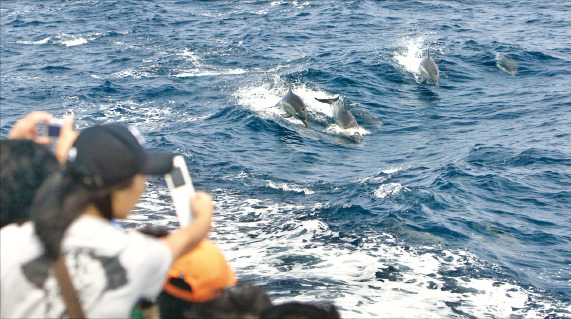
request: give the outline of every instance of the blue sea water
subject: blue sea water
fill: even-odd
[[[1,1],[1,133],[4,138],[15,121],[32,110],[47,110],[58,116],[73,113],[78,129],[99,123],[118,122],[136,126],[146,136],[148,148],[184,154],[197,189],[205,190],[214,195],[217,208],[212,237],[221,247],[240,278],[265,287],[275,301],[333,301],[345,318],[415,317],[498,318],[571,317],[571,14],[571,3],[563,1],[146,1]],[[178,227],[164,179],[150,177],[144,197],[124,226],[132,228],[149,223]],[[334,122],[332,109],[314,98],[344,96],[364,138],[361,144],[352,143]],[[308,104],[310,130],[298,120],[282,118],[277,103],[290,87]],[[418,64],[428,48],[441,70],[440,88],[419,81]],[[515,75],[501,71],[495,64],[501,54],[513,58],[520,67]]]

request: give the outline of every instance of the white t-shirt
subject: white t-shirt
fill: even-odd
[[[82,215],[69,227],[63,242],[63,251],[66,255],[66,264],[84,311],[88,318],[128,318],[133,306],[140,297],[154,298],[161,290],[172,261],[172,254],[168,246],[163,242],[134,231],[119,230],[106,220],[86,215]],[[1,281],[0,308],[0,318],[61,318],[65,311],[65,304],[59,292],[59,286],[53,274],[53,270],[43,253],[43,247],[34,232],[34,226],[31,221],[21,225],[9,225],[0,230]]]

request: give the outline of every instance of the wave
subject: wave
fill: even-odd
[[[43,71],[44,71],[48,73],[53,73],[57,74],[60,73],[64,73],[73,69],[68,67],[62,66],[47,66],[40,69]]]
[[[389,184],[382,185],[374,192],[374,196],[375,196],[382,199],[387,197],[392,196],[398,195],[401,191],[406,190],[406,188],[403,188],[402,184],[398,183],[387,183]]]
[[[343,317],[356,318],[385,317],[448,317],[460,314],[478,317],[503,317],[517,315],[529,317],[557,315],[554,305],[541,297],[541,292],[514,284],[499,266],[485,263],[473,254],[464,250],[433,247],[402,247],[393,235],[377,232],[357,241],[311,214],[326,207],[318,202],[312,207],[280,203],[248,197],[223,189],[213,190],[218,212],[215,218],[216,227],[211,236],[223,251],[241,280],[250,280],[271,290],[274,302],[328,300],[338,305]],[[151,187],[152,195],[144,198],[137,211],[124,225],[131,227],[151,223],[176,227],[170,207],[163,198],[167,195]]]
[[[34,41],[16,41],[16,43],[30,45],[39,45],[50,44],[59,45],[67,47],[72,47],[81,45],[100,39],[100,38],[112,35],[116,35],[119,33],[113,32],[107,32],[103,33],[97,33],[75,34],[60,33],[59,35],[46,37],[40,40]]]
[[[245,74],[247,71],[243,69],[235,69],[233,70],[181,70],[180,73],[175,74],[172,76],[179,77],[195,77],[207,76],[230,75]]]
[[[290,191],[302,193],[307,194],[305,195],[315,194],[315,191],[311,190],[312,189],[302,187],[294,184],[288,183],[276,183],[272,181],[268,181],[268,186],[274,189],[280,189],[287,192]]]
[[[155,53],[152,58],[143,60],[141,65],[114,72],[112,78],[131,78],[135,79],[146,78],[168,77],[181,78],[208,77],[235,75],[241,75],[252,72],[244,68],[231,68],[219,66],[212,63],[205,63],[202,55],[198,52],[186,48],[181,50],[159,52]]]

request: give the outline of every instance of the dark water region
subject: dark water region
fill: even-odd
[[[571,38],[570,4],[565,1],[40,1],[1,1],[1,130],[3,138],[18,117],[40,108],[59,116],[72,112],[80,129],[97,123],[118,122],[134,125],[146,135],[147,147],[184,154],[196,187],[213,193],[217,206],[213,236],[240,277],[265,287],[275,300],[329,300],[338,305],[344,317],[493,317],[570,317],[571,285],[571,98],[570,94]],[[122,224],[131,228],[147,223],[178,226],[164,180],[153,177],[136,212]],[[348,132],[335,124],[331,107],[314,98],[345,96],[363,137],[362,143],[353,143],[345,137]],[[290,87],[308,104],[310,130],[297,119],[283,119],[277,103]],[[428,48],[440,69],[440,88],[419,81],[418,65]],[[517,62],[517,72],[507,73],[496,65],[503,55]]]

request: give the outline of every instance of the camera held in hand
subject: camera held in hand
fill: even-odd
[[[45,125],[44,126],[42,134],[43,136],[47,136],[51,138],[55,139],[59,138],[64,121],[63,119],[53,119],[43,124]]]

